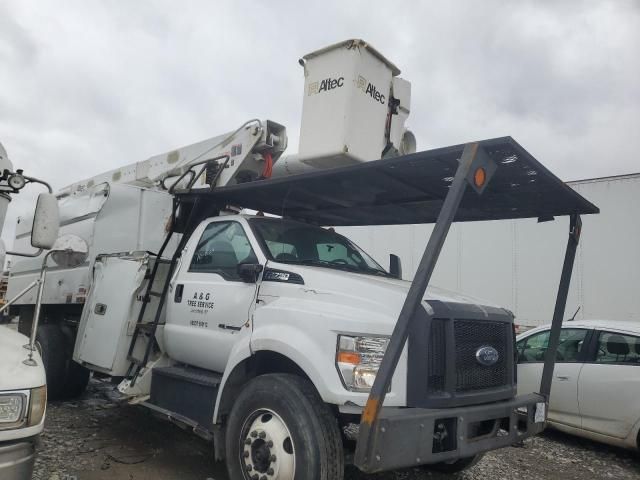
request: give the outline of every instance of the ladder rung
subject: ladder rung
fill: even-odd
[[[164,325],[164,323],[160,323],[154,324],[153,322],[144,322],[142,323],[137,323],[136,325],[136,329],[141,330],[150,330],[155,325],[155,326]]]
[[[143,366],[143,364],[142,360],[128,355],[127,360],[130,362],[138,366]]]

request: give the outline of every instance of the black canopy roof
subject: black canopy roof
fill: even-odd
[[[464,145],[456,145],[389,159],[368,162],[351,166],[217,188],[211,191],[196,190],[179,194],[185,200],[204,196],[212,212],[226,205],[233,205],[321,225],[344,226],[431,223],[435,222],[457,169]],[[472,221],[520,218],[548,218],[555,216],[598,213],[599,209],[560,180],[509,136],[477,142],[499,166],[482,195],[478,195],[473,188],[467,188],[454,221]]]

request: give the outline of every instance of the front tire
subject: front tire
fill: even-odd
[[[251,480],[265,477],[271,480],[342,480],[344,475],[343,447],[337,421],[328,406],[324,404],[309,381],[293,374],[267,374],[252,379],[242,390],[235,403],[228,419],[226,433],[226,459],[230,480]]]

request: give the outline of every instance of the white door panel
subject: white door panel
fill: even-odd
[[[577,362],[581,357],[588,330],[577,328],[562,328],[557,353],[557,362],[555,366],[553,375],[548,416],[549,420],[573,427],[581,427],[581,421],[578,403],[578,383],[583,364]],[[533,334],[518,342],[519,363],[518,368],[518,394],[525,394],[540,391],[540,384],[544,365],[543,360],[548,347],[550,331],[544,330]]]
[[[581,423],[578,406],[578,380],[583,363],[559,363],[555,365],[548,416],[549,420],[580,428]],[[543,367],[543,363],[526,363],[518,365],[518,395],[539,392]]]
[[[219,372],[223,372],[232,349],[239,339],[251,332],[251,313],[255,303],[257,284],[243,282],[237,273],[237,265],[242,262],[258,263],[242,225],[236,221],[214,221],[194,232],[193,238],[199,238],[197,243],[193,242],[187,249],[179,272],[172,281],[172,296],[168,299],[167,312],[167,322],[164,333],[165,347],[172,358],[181,362]]]
[[[627,366],[596,364],[586,364],[580,377],[579,394],[580,411],[583,418],[583,428],[618,438],[626,438],[634,425],[640,417],[640,365]]]
[[[579,395],[580,411],[583,418],[583,429],[618,438],[626,438],[640,418],[640,337],[620,333],[599,331],[595,363],[585,364],[579,383]]]

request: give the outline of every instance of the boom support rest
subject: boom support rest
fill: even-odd
[[[367,465],[370,461],[373,448],[372,444],[374,425],[376,423],[397,364],[407,339],[412,320],[416,317],[417,309],[421,308],[422,300],[448,233],[468,184],[472,184],[479,194],[483,192],[497,166],[476,142],[465,145],[458,168],[435,225],[400,313],[361,418],[359,437],[355,457],[355,465],[367,472]]]
[[[554,311],[549,341],[549,347],[546,351],[540,389],[540,394],[544,396],[548,401],[550,394],[556,355],[559,344],[560,330],[561,330],[575,257],[582,229],[582,222],[578,213],[570,216],[569,236]]]
[[[496,170],[500,168],[484,151],[477,143],[466,144],[449,191],[444,202],[403,306],[361,417],[359,433],[354,462],[362,471],[371,472],[380,469],[382,459],[376,452],[383,440],[380,436],[380,432],[385,432],[394,426],[385,424],[380,413],[399,359],[413,322],[424,321],[424,315],[417,314],[419,308],[424,308],[430,320],[433,314],[431,307],[422,301],[450,227],[454,220],[468,184],[472,185],[478,194],[482,193]],[[571,214],[569,239],[556,301],[549,348],[546,353],[543,375],[540,390],[539,400],[527,400],[535,403],[535,407],[527,407],[530,416],[535,409],[544,408],[542,414],[546,413],[545,401],[548,404],[552,376],[573,265],[581,228],[581,222],[578,213]],[[528,432],[535,432],[542,429],[529,421]],[[459,447],[460,451],[467,449],[462,436]],[[507,444],[510,440],[506,437],[503,443]],[[472,454],[477,453],[472,449],[467,453]]]

